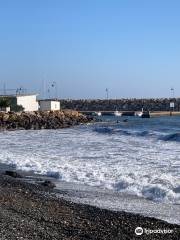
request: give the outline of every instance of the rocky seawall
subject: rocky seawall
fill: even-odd
[[[86,123],[93,120],[92,119],[92,118],[82,115],[84,114],[79,113],[76,111],[72,111],[68,110],[70,111],[47,111],[41,112],[43,111],[31,112],[24,112],[18,113],[12,112],[6,113],[4,112],[0,112],[0,130],[7,130],[26,129],[24,130],[32,129],[36,130],[41,129],[54,129],[70,127],[76,125]]]
[[[85,99],[75,100],[61,100],[61,107],[64,109],[73,109],[79,111],[112,111],[116,110],[123,111],[138,111],[144,108],[144,110],[153,111],[169,111],[170,109],[170,102],[174,102],[175,106],[174,107],[174,111],[180,111],[180,98],[160,98],[154,99],[156,98],[152,98],[150,99],[111,99],[107,100],[97,99],[89,100]]]

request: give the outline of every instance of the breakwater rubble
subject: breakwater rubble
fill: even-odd
[[[170,109],[170,102],[174,102],[174,111],[180,111],[180,98],[159,98],[139,99],[133,98],[131,99],[85,99],[73,100],[62,99],[61,101],[61,105],[63,109],[73,109],[79,111],[113,111],[117,110],[122,111],[140,111],[143,107],[145,111],[169,111]]]
[[[36,130],[43,129],[56,129],[69,127],[80,124],[87,123],[93,120],[93,118],[88,116],[86,116],[76,111],[67,110],[65,111],[46,111],[26,112],[22,112],[18,113],[12,112],[6,113],[4,112],[0,112],[0,130],[11,130],[26,129],[24,130],[32,129]]]

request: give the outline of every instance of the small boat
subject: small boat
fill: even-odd
[[[135,116],[142,117],[144,112],[143,107],[142,110],[139,112],[135,112]]]
[[[143,112],[138,112],[137,111],[136,116],[141,117],[143,116]]]
[[[143,118],[150,118],[150,114],[149,111],[144,111],[142,107],[142,111],[140,112],[136,112],[135,115],[136,116]]]
[[[99,110],[99,112],[95,112],[95,115],[100,116],[102,116],[102,114]]]
[[[122,113],[116,110],[114,113],[115,116],[122,116]]]

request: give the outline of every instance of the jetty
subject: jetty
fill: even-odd
[[[180,116],[180,111],[144,111],[143,116],[142,114],[142,118],[144,117],[148,117],[149,114],[149,117],[164,116]],[[102,114],[98,116],[114,116],[114,111],[103,111],[99,110],[97,111],[78,111],[81,113],[85,115],[89,115],[92,116],[96,115],[97,112]],[[140,111],[119,111],[121,114],[121,116],[137,116],[139,112]]]

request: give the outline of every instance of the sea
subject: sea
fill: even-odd
[[[123,210],[139,212],[144,212],[144,215],[157,216],[168,221],[173,222],[180,223],[180,219],[174,216],[180,208],[180,117],[174,116],[145,118],[129,117],[101,116],[98,122],[78,126],[71,128],[52,130],[32,130],[6,131],[0,132],[0,163],[10,165],[24,171],[28,171],[47,176],[54,179],[59,187],[65,190],[69,189],[69,197],[73,198],[77,201],[115,210]],[[146,213],[147,204],[155,206],[154,215],[152,213],[154,208]],[[159,214],[159,206],[166,208],[167,217],[164,210]],[[172,208],[172,212],[170,213],[170,207]],[[81,194],[77,194],[78,190]]]

